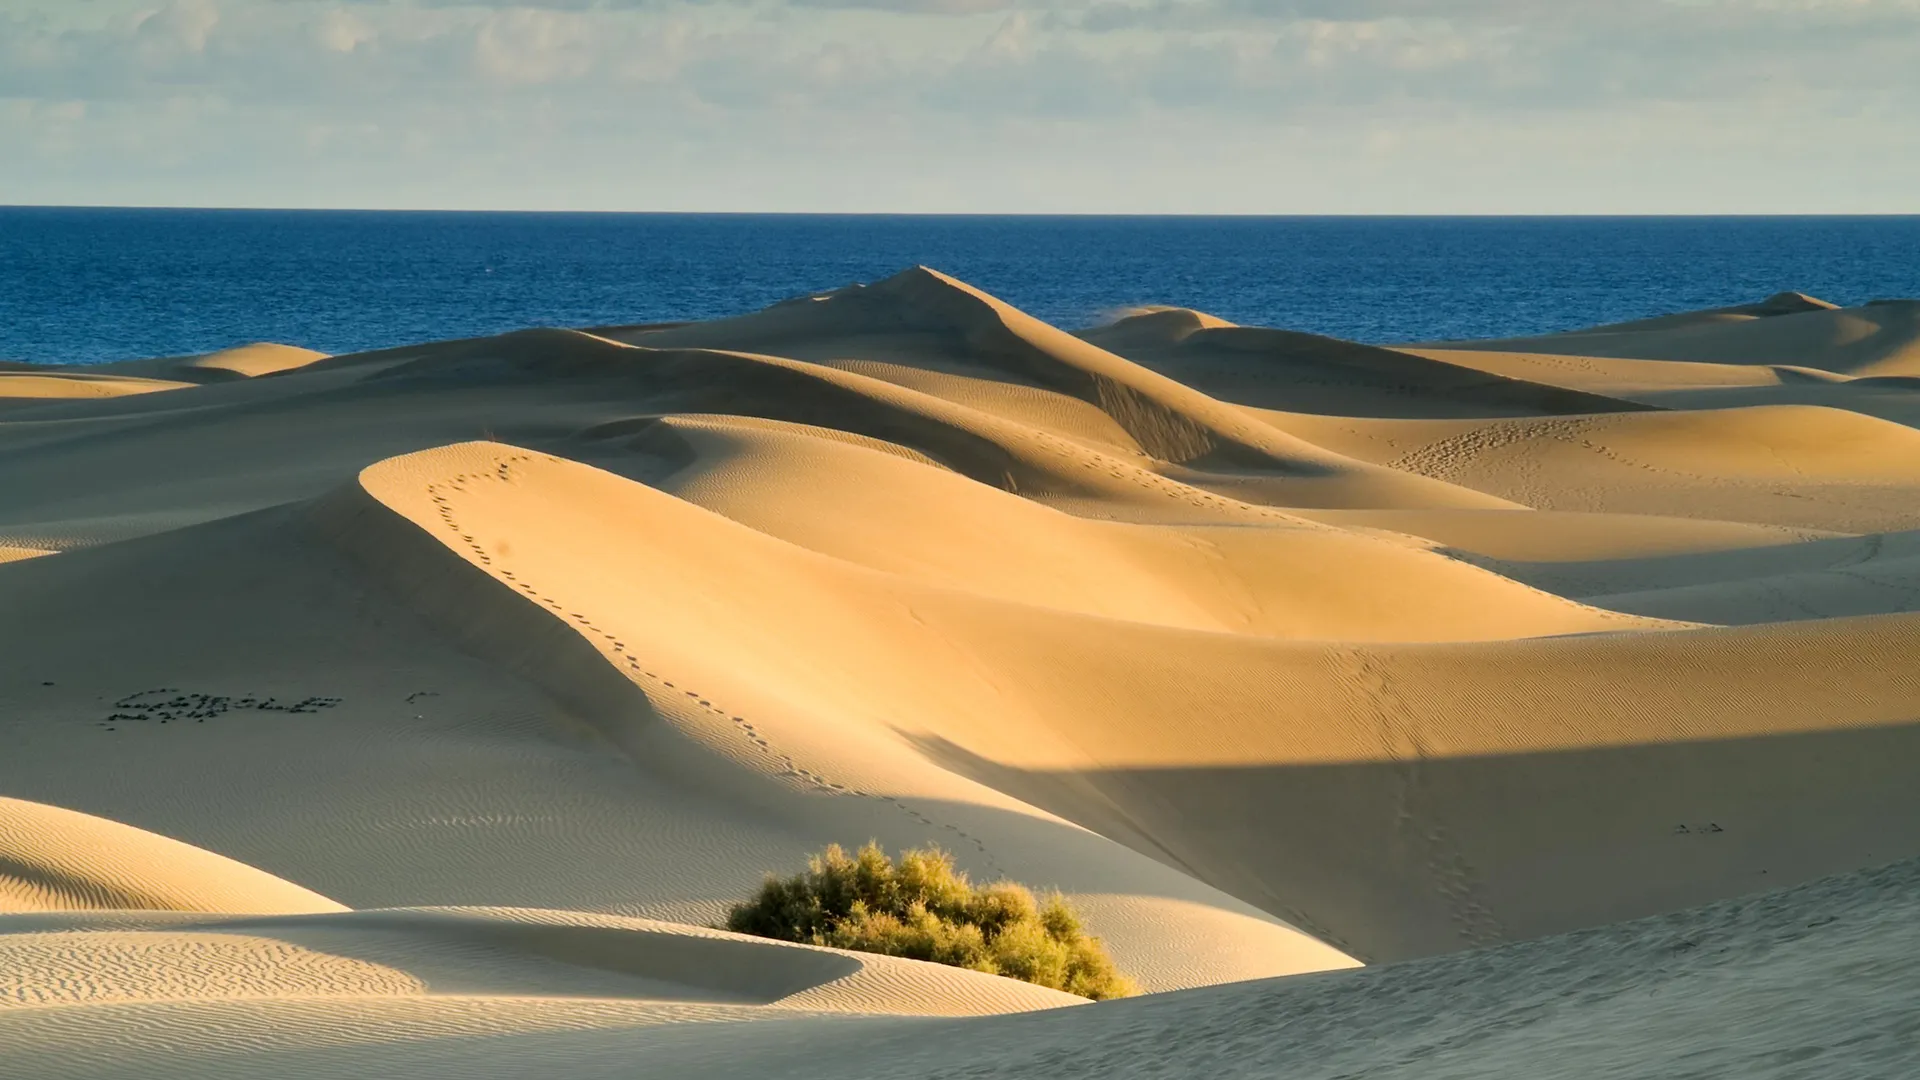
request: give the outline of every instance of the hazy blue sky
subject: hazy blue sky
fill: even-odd
[[[1920,212],[1920,0],[561,0],[532,4],[286,0],[0,0],[0,203],[637,209],[1158,212]]]

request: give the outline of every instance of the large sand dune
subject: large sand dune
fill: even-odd
[[[0,372],[0,884],[0,1055],[36,1076],[945,1075],[1397,1075],[1438,1053],[1458,1075],[1635,1075],[1679,1067],[1763,1074],[1820,1056],[1857,1075],[1902,1075],[1883,1012],[1840,1014],[1838,993],[1920,993],[1908,969],[1874,965],[1911,922],[1910,870],[1860,872],[1920,855],[1920,439],[1907,308],[1838,309],[1801,296],[1527,341],[1380,349],[1153,308],[1075,337],[930,270],[710,323],[539,330],[332,357],[276,345],[106,366]],[[705,929],[760,880],[828,842],[947,847],[967,872],[1063,889],[1148,998],[1061,1010],[1079,999],[976,973],[752,940]],[[1656,993],[1685,999],[1679,1015],[1640,1004]]]

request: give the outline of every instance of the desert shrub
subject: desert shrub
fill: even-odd
[[[1099,939],[1087,935],[1074,911],[1057,891],[1038,899],[1027,887],[1004,881],[977,888],[954,865],[951,855],[937,848],[906,849],[897,863],[871,842],[850,855],[837,844],[810,858],[805,872],[785,879],[770,875],[753,898],[732,908],[724,927],[732,931],[790,941],[929,961],[1018,979],[1096,1000],[1130,996],[1138,989],[1118,973]]]

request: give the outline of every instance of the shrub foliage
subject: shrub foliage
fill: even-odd
[[[1096,1000],[1129,996],[1138,990],[1118,973],[1099,939],[1087,935],[1066,900],[1057,891],[1038,899],[1027,888],[1007,881],[976,888],[955,866],[951,855],[934,847],[904,850],[897,864],[873,842],[851,855],[835,844],[809,859],[807,871],[786,880],[770,875],[754,898],[731,909],[725,928],[733,931],[797,942],[925,960],[1018,979]]]

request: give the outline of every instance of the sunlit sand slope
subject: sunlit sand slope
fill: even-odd
[[[113,372],[122,376],[179,380],[190,383],[206,383],[276,374],[302,367],[324,358],[326,354],[303,348],[268,342],[258,342],[204,354],[111,363],[84,370]]]
[[[69,399],[104,398],[182,388],[192,384],[182,381],[96,373],[83,371],[69,372],[35,370],[23,367],[19,369],[0,369],[0,408]]]
[[[18,799],[0,797],[0,912],[108,909],[139,909],[300,913],[344,910],[329,899],[229,859],[151,833],[97,817]]]
[[[8,1021],[7,1006],[48,1007],[215,1000],[231,1002],[331,998],[349,1009],[364,997],[569,997],[826,1012],[976,1015],[1085,1004],[1083,999],[1012,980],[922,962],[788,944],[679,924],[574,913],[514,909],[452,908],[212,917],[116,912],[84,915],[0,916],[0,1026]],[[441,1009],[457,1019],[461,1003],[447,1001]]]
[[[1920,528],[1920,429],[1838,408],[1782,405],[1730,409],[1489,420],[1414,420],[1262,414],[1273,425],[1363,459],[1481,490],[1539,509],[1724,519],[1796,527],[1860,532]]]
[[[547,329],[330,357],[279,345],[100,367],[0,370],[0,1047],[0,1059],[36,1076],[941,1075],[1416,1075],[1430,1061],[1464,1075],[1634,1075],[1688,1068],[1764,1075],[1819,1058],[1841,1074],[1903,1076],[1883,996],[1900,994],[1911,868],[1860,872],[1920,855],[1920,391],[1910,304],[1841,309],[1798,295],[1530,340],[1379,348],[1153,308],[1074,336],[936,271],[918,269],[715,322]],[[938,843],[972,876],[1062,889],[1149,998],[1099,1006],[980,973],[745,939],[709,929],[768,872],[790,872],[820,846],[876,840],[889,848]],[[1769,987],[1764,1027],[1718,986]],[[1763,901],[1729,900],[1852,872]]]

